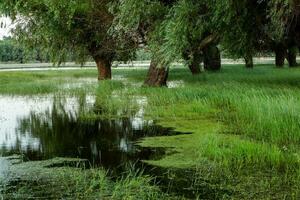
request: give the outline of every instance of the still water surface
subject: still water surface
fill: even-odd
[[[171,129],[161,127],[156,125],[151,121],[144,120],[142,106],[141,110],[131,117],[110,120],[108,119],[102,119],[82,120],[81,114],[90,112],[97,113],[101,109],[93,96],[68,97],[46,96],[31,97],[9,96],[0,96],[0,155],[5,156],[18,154],[23,156],[24,160],[42,160],[57,157],[67,157],[87,159],[93,165],[100,165],[110,169],[131,162],[136,162],[139,160],[150,159],[156,156],[159,150],[145,149],[136,146],[135,142],[146,136],[151,136],[175,134]],[[140,103],[143,103],[144,99],[139,99]]]

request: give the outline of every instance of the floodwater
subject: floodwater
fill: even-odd
[[[174,191],[183,195],[192,194],[191,191],[176,191],[180,188],[183,188],[190,183],[189,179],[183,182],[169,184],[170,179],[168,169],[164,169],[154,168],[143,163],[142,160],[151,160],[160,159],[165,153],[165,149],[143,148],[135,144],[141,139],[145,137],[169,135],[182,134],[174,131],[170,128],[166,128],[156,125],[154,121],[144,119],[144,106],[147,102],[147,99],[142,97],[136,97],[136,102],[140,108],[136,113],[129,117],[114,119],[103,119],[90,117],[86,114],[94,114],[93,117],[105,111],[97,102],[97,98],[93,96],[84,95],[73,97],[68,97],[51,95],[30,97],[26,96],[0,96],[0,182],[14,187],[21,183],[17,177],[9,177],[11,173],[10,170],[11,163],[4,157],[10,156],[19,157],[24,161],[37,161],[46,160],[54,158],[67,158],[65,159],[78,158],[84,161],[86,167],[102,167],[113,172],[114,176],[126,172],[128,166],[136,166],[144,169],[145,173],[158,178],[164,191]],[[65,163],[69,166],[76,166],[76,160],[75,163]],[[118,113],[122,116],[122,110]]]
[[[0,155],[4,156],[17,155],[22,155],[25,161],[31,161],[49,159],[57,157],[79,158],[88,160],[91,165],[96,166],[102,166],[106,168],[115,168],[130,162],[136,162],[140,160],[153,159],[160,150],[140,148],[135,143],[140,139],[146,136],[154,136],[176,134],[170,129],[155,125],[152,121],[143,120],[141,110],[131,117],[118,119],[85,119],[83,113],[97,113],[101,108],[97,105],[95,97],[91,96],[71,97],[44,96],[36,97],[20,97],[0,96]],[[139,101],[143,104],[143,98]]]

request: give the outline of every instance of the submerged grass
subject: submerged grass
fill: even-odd
[[[135,87],[142,83],[147,70],[115,70],[114,74],[118,76],[122,75],[125,79],[105,82],[95,86],[91,86],[86,89],[74,88],[65,90],[74,94],[89,92],[96,95],[97,112],[84,114],[82,118],[109,117],[121,117],[125,115],[135,115],[140,111],[139,98],[144,97],[147,101],[143,105],[142,113],[145,118],[153,119],[163,126],[172,127],[179,131],[192,133],[192,134],[162,137],[147,138],[140,141],[140,145],[148,147],[163,147],[168,148],[166,156],[160,160],[145,162],[162,167],[182,169],[191,168],[195,171],[192,181],[195,188],[204,187],[214,188],[214,193],[219,193],[218,199],[300,199],[300,193],[300,89],[300,69],[276,69],[272,66],[264,65],[257,66],[252,70],[246,69],[238,65],[226,65],[219,73],[204,73],[194,77],[184,68],[172,69],[170,73],[170,83],[180,81],[184,83],[175,88],[157,88]],[[24,73],[0,74],[0,81],[5,87],[0,89],[0,93],[13,94],[35,94],[42,90],[46,93],[59,91],[66,77],[75,79],[95,76],[93,71],[82,71],[29,73],[24,77]],[[27,79],[29,84],[18,87],[16,82],[25,83]],[[232,191],[223,196],[222,190]],[[198,194],[200,198],[210,198],[201,196],[202,189]],[[52,80],[59,80],[52,85]],[[22,76],[25,80],[20,80]]]
[[[128,173],[115,180],[109,179],[108,171],[101,169],[85,169],[82,161],[74,159],[61,158],[57,158],[45,161],[28,162],[24,163],[20,162],[18,158],[16,157],[12,159],[10,157],[9,160],[14,162],[7,173],[10,173],[8,180],[5,186],[0,188],[0,198],[5,199],[82,199],[130,199],[143,200],[170,199],[176,199],[175,197],[171,197],[161,191],[158,186],[153,186],[154,181],[151,177],[143,175],[143,173],[131,169]],[[68,167],[68,163],[75,161],[80,168],[74,168]]]

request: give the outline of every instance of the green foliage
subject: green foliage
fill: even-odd
[[[294,17],[293,9],[296,9],[295,2],[286,0],[255,1],[249,0],[235,1],[227,0],[223,1],[211,0],[198,1],[194,0],[154,1],[143,1],[132,0],[128,1],[118,1],[117,9],[114,7],[115,22],[116,30],[122,30],[134,36],[143,33],[141,37],[145,38],[145,43],[152,49],[152,53],[157,59],[166,64],[183,58],[186,60],[193,59],[195,52],[204,50],[198,49],[201,42],[210,34],[219,36],[212,42],[214,45],[219,44],[233,58],[247,57],[263,52],[272,50],[273,45],[285,39],[289,30],[289,25]],[[153,9],[155,5],[159,5],[157,9]]]
[[[164,22],[162,22],[161,27],[161,33],[158,37],[162,38],[164,42],[160,48],[158,43],[155,43],[157,47],[156,48],[160,49],[159,54],[164,56],[160,59],[165,61],[166,63],[170,63],[176,59],[181,59],[182,54],[189,49],[191,49],[200,44],[201,38],[203,38],[208,31],[209,33],[209,23],[206,11],[201,8],[201,7],[205,6],[202,1],[194,1],[182,0],[177,2],[169,11]]]
[[[137,49],[136,56],[136,61],[147,61],[151,60],[151,54],[148,50],[144,49],[139,49],[138,51]]]
[[[112,30],[115,31],[114,33],[118,35],[120,34],[124,34],[124,32],[130,32],[141,31],[149,32],[151,30],[155,27],[155,22],[161,20],[161,17],[164,17],[166,10],[160,1],[156,0],[155,1],[147,0],[143,1],[133,0],[129,0],[127,1],[115,1],[110,4],[110,10],[115,16],[113,25]]]
[[[271,38],[275,41],[282,41],[286,35],[287,27],[287,26],[292,15],[292,13],[293,7],[297,6],[295,4],[294,6],[294,1],[286,0],[271,0],[270,2],[269,0],[270,13],[269,11],[268,16],[270,19],[270,24],[267,26],[270,33]]]
[[[231,57],[236,58],[242,58],[248,56],[254,56],[263,51],[267,50],[266,43],[268,40],[266,35],[270,34],[265,32],[266,20],[267,4],[263,1],[256,1],[242,0],[244,1],[233,2],[226,7],[227,8],[225,12],[217,16],[217,21],[222,21],[222,14],[226,14],[226,24],[221,24],[221,28],[222,34],[221,43],[222,47]],[[223,7],[227,5],[223,5]]]
[[[59,63],[66,61],[70,52],[77,56],[76,60],[82,63],[89,56],[94,58],[99,57],[111,61],[117,58],[125,60],[132,56],[127,45],[131,44],[131,40],[127,40],[121,45],[117,45],[118,42],[107,33],[114,17],[109,13],[107,4],[112,1],[107,0],[103,1],[77,0],[68,1],[58,0],[46,0],[42,1],[30,0],[17,0],[13,1],[5,0],[0,2],[0,11],[8,14],[17,21],[17,26],[12,33],[20,43],[25,44],[27,49],[33,49],[37,46],[47,49],[50,53],[52,60]]]
[[[24,59],[24,54],[22,49],[16,45],[8,38],[4,38],[4,39],[0,41],[0,62],[9,62],[11,61],[20,62],[22,63]]]
[[[147,45],[151,50],[152,56],[166,64],[183,58],[188,61],[192,59],[196,51],[201,51],[196,55],[201,55],[202,49],[198,49],[201,42],[208,36],[212,34],[218,36],[212,43],[221,45],[228,54],[235,58],[249,56],[266,50],[270,50],[274,44],[283,40],[287,37],[288,25],[294,17],[295,2],[286,0],[255,1],[245,0],[234,2],[230,0],[221,1],[211,0],[198,1],[194,0],[130,0],[126,1],[120,0],[91,1],[87,0],[75,0],[69,1],[53,0],[38,1],[34,0],[5,0],[0,3],[0,9],[3,14],[8,14],[17,21],[18,25],[14,32],[17,39],[29,47],[43,46],[50,50],[52,59],[59,63],[66,60],[69,53],[73,52],[79,62],[83,63],[89,56],[105,58],[109,60],[128,60],[133,58],[140,44]]]
[[[8,61],[13,60],[13,52],[14,50],[12,45],[5,41],[1,41],[0,48],[1,61],[7,62]]]
[[[22,63],[30,61],[33,62],[49,62],[49,57],[48,53],[41,49],[37,47],[34,49],[27,49],[23,47],[25,46],[21,46],[15,41],[11,38],[5,38],[2,40],[0,40],[0,62],[15,62]]]

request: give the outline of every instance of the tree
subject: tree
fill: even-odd
[[[193,65],[194,54],[201,55],[201,50],[204,57],[204,64],[205,68],[219,69],[220,54],[216,46],[219,44],[232,58],[244,58],[246,62],[246,67],[253,68],[253,56],[261,52],[274,50],[276,54],[277,65],[282,65],[287,53],[290,66],[296,65],[296,45],[299,38],[299,12],[300,14],[299,0],[288,1],[286,0],[279,0],[259,1],[247,0],[233,1],[229,0],[219,1],[212,1],[206,0],[202,1],[188,0],[177,0],[165,21],[165,34],[160,53],[168,62],[174,59],[179,59],[180,54],[188,49],[190,53],[188,57],[190,57]],[[207,47],[200,49],[198,45],[211,36],[215,36],[215,39],[210,41]]]
[[[30,61],[33,62],[39,61],[40,62],[49,62],[49,58],[48,52],[43,49],[36,47],[31,49],[29,48],[24,48],[24,46],[19,45],[15,40],[10,37],[4,37],[3,40],[0,40],[0,62],[17,62],[22,63]],[[69,58],[72,55],[68,55]]]
[[[297,59],[296,61],[297,55],[298,51],[299,53],[300,45],[300,1],[298,0],[293,0],[292,2],[291,9],[290,22],[290,26],[287,26],[288,31],[287,36],[288,34],[288,42],[287,40],[288,52],[287,59],[289,63],[289,66],[292,67],[298,66]]]
[[[22,63],[31,55],[29,54],[26,55],[24,49],[21,48],[21,47],[14,43],[14,42],[11,38],[7,37],[4,38],[4,39],[0,41],[0,62],[18,62]]]
[[[126,38],[127,35],[138,44],[135,50],[138,50],[138,47],[143,47],[148,49],[151,54],[151,62],[147,77],[144,84],[150,86],[165,86],[168,76],[169,68],[166,64],[161,62],[159,55],[157,54],[158,48],[152,43],[160,43],[163,39],[159,36],[161,23],[163,22],[167,12],[170,7],[175,1],[169,0],[156,0],[152,1],[146,0],[127,0],[125,1],[119,0],[111,4],[111,11],[115,16],[112,28],[113,35],[117,38]]]
[[[87,55],[92,57],[96,63],[98,70],[98,80],[111,79],[111,67],[113,60],[120,58],[125,59],[131,57],[130,50],[127,45],[133,45],[129,39],[121,47],[117,45],[118,41],[114,40],[108,33],[110,27],[114,17],[108,11],[108,4],[112,1],[106,0],[73,0],[69,1],[61,0],[46,0],[42,1],[30,0],[3,0],[0,4],[0,8],[4,14],[10,15],[17,23],[17,27],[14,31],[14,36],[22,43],[30,47],[38,46],[42,46],[48,49],[51,53],[51,57],[54,62],[60,63],[66,60],[67,55],[71,52],[83,59]]]
[[[269,34],[273,43],[273,48],[275,52],[276,56],[276,67],[283,67],[285,59],[287,58],[290,67],[297,66],[296,57],[298,51],[299,43],[300,24],[299,20],[300,14],[300,0],[274,0],[269,2],[270,11],[269,15],[271,20],[269,27],[268,25]]]
[[[245,62],[247,68],[253,68],[253,56],[269,48],[266,43],[267,39],[267,35],[265,31],[265,26],[268,22],[267,21],[267,13],[268,5],[267,1],[240,0],[242,1],[227,1],[228,4],[225,12],[218,11],[214,13],[221,13],[216,15],[219,22],[219,26],[222,33],[221,44],[223,48],[230,57],[235,58],[244,58]],[[226,21],[222,24],[222,14],[226,14]],[[223,13],[226,12],[227,14]]]
[[[224,50],[233,58],[245,58],[246,67],[251,68],[253,67],[253,56],[263,52],[267,52],[274,51],[276,55],[276,65],[280,67],[284,65],[285,58],[288,59],[290,66],[296,65],[296,43],[297,33],[300,30],[296,30],[299,14],[299,6],[299,0],[272,0],[264,1],[243,0],[239,1],[226,1],[227,7],[231,9],[225,9],[226,5],[223,5],[225,13],[219,12],[223,14],[216,18],[219,23],[220,30],[222,33],[221,44]],[[222,24],[222,19],[226,18],[225,23]],[[220,11],[214,11],[216,14]]]
[[[1,62],[5,62],[12,61],[13,59],[14,46],[13,45],[9,39],[5,38],[1,41],[0,42],[0,60]]]
[[[212,0],[205,0],[201,1],[193,0],[155,1],[144,0],[144,1],[131,0],[127,1],[119,1],[119,12],[115,13],[117,15],[118,27],[123,27],[128,32],[136,34],[140,32],[140,27],[151,31],[146,31],[146,35],[147,45],[152,51],[161,66],[167,66],[174,61],[184,59],[192,72],[196,74],[200,72],[199,65],[203,60],[204,66],[207,70],[216,70],[220,69],[221,63],[219,44],[235,58],[244,57],[247,62],[247,67],[253,67],[253,55],[258,51],[269,48],[267,45],[266,27],[269,5],[266,1],[253,1],[249,0],[235,1],[228,0],[222,1]],[[148,76],[147,80],[152,79]],[[154,65],[151,65],[151,71]],[[150,75],[156,73],[147,73]],[[160,78],[159,80],[166,80]]]
[[[138,41],[149,48],[152,53],[152,62],[149,69],[148,75],[145,82],[146,85],[155,86],[160,86],[165,85],[168,75],[169,64],[174,61],[183,59],[187,62],[192,73],[196,74],[200,72],[199,66],[203,59],[205,51],[207,56],[206,63],[207,69],[218,69],[220,66],[220,52],[216,50],[217,46],[211,47],[218,39],[212,28],[214,25],[209,23],[210,16],[209,11],[206,7],[206,4],[201,1],[175,0],[131,0],[125,1],[119,0],[114,5],[112,10],[115,16],[114,26],[117,33],[120,34],[125,33],[129,34]],[[212,57],[216,60],[213,62],[209,62]],[[215,67],[209,67],[212,63]]]
[[[261,52],[270,51],[275,51],[276,55],[276,65],[282,65],[288,52],[288,58],[290,66],[295,65],[296,54],[295,41],[299,41],[299,0],[242,0],[238,1],[226,0],[222,1],[214,0],[175,0],[171,1],[147,0],[131,0],[125,1],[119,0],[119,12],[116,13],[119,27],[125,27],[125,30],[135,34],[140,32],[140,27],[144,30],[151,30],[142,35],[147,39],[147,44],[151,49],[160,66],[168,66],[171,62],[182,59],[186,60],[191,71],[195,73],[199,73],[199,64],[203,61],[206,69],[216,70],[220,68],[220,52],[218,48],[221,46],[232,58],[244,58],[246,63],[246,67],[253,68],[253,56]]]

